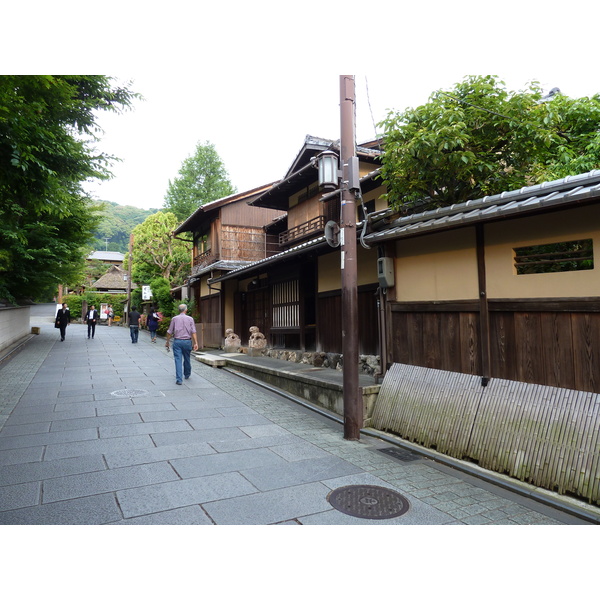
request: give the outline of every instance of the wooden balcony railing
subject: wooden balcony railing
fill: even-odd
[[[194,270],[200,269],[218,260],[219,258],[218,253],[213,253],[212,249],[210,249],[198,255],[194,258],[193,265]]]
[[[325,223],[325,215],[321,215],[279,234],[279,245],[285,245],[297,241],[303,238],[308,237],[316,233],[324,231]]]

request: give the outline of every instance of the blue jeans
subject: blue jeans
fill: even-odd
[[[182,359],[183,361],[183,374],[187,379],[191,374],[191,362],[190,358],[192,347],[192,340],[174,339],[172,348],[175,364],[176,380],[180,382],[182,381]]]
[[[130,326],[130,332],[132,343],[137,343],[138,341],[139,330],[139,326]]]

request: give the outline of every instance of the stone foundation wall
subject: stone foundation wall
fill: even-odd
[[[335,353],[311,352],[306,352],[282,349],[277,349],[267,348],[262,351],[262,355],[268,357],[291,362],[314,365],[315,367],[332,368],[340,371],[343,370],[343,355]],[[380,372],[380,357],[371,355],[361,355],[359,358],[359,373],[372,376],[376,373]]]

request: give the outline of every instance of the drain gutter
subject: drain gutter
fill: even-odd
[[[555,493],[522,482],[518,482],[500,474],[493,473],[482,468],[406,441],[398,437],[369,428],[361,428],[360,433],[421,455],[434,461],[463,472],[522,496],[526,497],[561,511],[595,524],[600,524],[600,509],[587,508],[583,502],[575,500],[571,502],[566,502]],[[221,369],[268,390],[318,414],[343,425],[344,421],[342,417],[318,407],[280,389],[227,367]]]

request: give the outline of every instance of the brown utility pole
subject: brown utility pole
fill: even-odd
[[[131,284],[132,262],[132,256],[134,239],[134,235],[130,233],[129,248],[128,273],[127,288],[127,310],[125,316],[124,314],[126,325],[129,325],[129,313],[131,310]]]
[[[340,226],[341,248],[342,300],[342,336],[344,415],[344,438],[350,440],[358,440],[363,422],[363,407],[362,396],[358,383],[358,305],[357,282],[356,208],[354,187],[359,179],[355,145],[355,85],[354,76],[342,75],[340,79],[340,103],[341,125],[340,159],[342,164],[341,201],[341,222]]]

